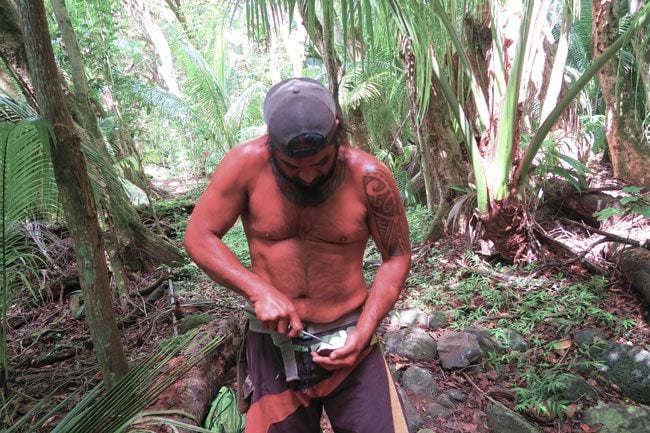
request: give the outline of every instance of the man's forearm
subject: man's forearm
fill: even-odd
[[[410,268],[410,256],[402,256],[392,257],[381,265],[378,270],[370,289],[368,297],[364,306],[363,311],[357,325],[357,329],[362,335],[365,340],[369,341],[379,325],[396,303],[399,297]]]

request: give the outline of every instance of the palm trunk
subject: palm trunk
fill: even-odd
[[[337,117],[342,118],[342,112],[338,97],[339,92],[340,68],[341,63],[336,54],[333,38],[332,27],[328,24],[333,18],[330,14],[331,10],[324,6],[324,19],[325,23],[324,27],[315,17],[313,26],[309,25],[308,11],[306,9],[306,3],[301,3],[299,8],[303,23],[312,42],[315,46],[320,54],[328,76],[330,90],[332,93],[336,105]]]
[[[415,135],[421,155],[421,159],[428,209],[434,213],[430,231],[426,240],[433,241],[439,239],[444,233],[444,221],[455,195],[450,186],[464,185],[466,181],[466,169],[463,165],[463,158],[458,141],[451,127],[452,123],[450,113],[443,98],[436,94],[436,88],[432,85],[432,95],[425,113],[421,119],[417,114],[418,110],[415,77],[415,70],[414,57],[411,51],[410,42],[404,37],[401,51],[406,73],[411,122],[414,126]]]
[[[606,108],[606,136],[609,147],[614,176],[636,185],[650,186],[650,153],[644,149],[640,140],[642,136],[642,119],[635,101],[632,85],[635,80],[618,76],[625,73],[622,68],[618,67],[620,57],[617,55],[604,66],[598,74],[598,78]],[[593,29],[592,34],[592,47],[595,57],[600,56],[616,39],[619,25],[619,2],[615,0],[592,2]]]
[[[80,137],[76,134],[73,121],[66,105],[59,80],[52,78],[59,76],[50,40],[44,5],[40,0],[19,0],[19,7],[28,63],[41,112],[44,118],[52,123],[58,141],[52,151],[54,171],[75,251],[80,278],[80,283],[84,296],[89,326],[100,367],[107,385],[111,386],[127,372],[127,363],[117,330],[104,255],[103,239],[88,179],[85,162],[80,147]]]
[[[368,153],[372,153],[372,149],[370,148],[368,127],[365,122],[361,108],[358,107],[349,113],[347,120],[347,124],[351,131],[352,139],[354,146]]]

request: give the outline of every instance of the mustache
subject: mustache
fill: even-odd
[[[306,183],[297,177],[289,177],[285,176],[286,179],[297,187],[306,192],[318,190],[331,176],[329,172],[327,175],[320,176],[316,178],[310,183]]]

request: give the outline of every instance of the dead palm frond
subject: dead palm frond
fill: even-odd
[[[142,360],[134,367],[107,392],[103,381],[85,393],[79,401],[58,423],[51,433],[83,433],[92,432],[115,433],[124,432],[132,425],[138,428],[143,428],[154,423],[164,423],[170,425],[180,425],[177,421],[167,419],[164,415],[175,415],[177,411],[143,411],[155,401],[169,386],[177,381],[199,362],[216,350],[227,340],[222,334],[215,337],[200,336],[198,329],[184,335],[165,342],[157,352]],[[12,424],[6,433],[38,433],[45,423],[53,417],[61,416],[64,409],[72,400],[79,396],[77,391],[43,415],[43,409],[45,405],[41,402],[28,413]],[[187,357],[186,362],[181,363],[173,370],[168,369],[170,360],[177,356]],[[202,348],[191,355],[187,349],[191,342],[195,348],[198,344]],[[198,431],[205,431],[192,426],[182,425]]]

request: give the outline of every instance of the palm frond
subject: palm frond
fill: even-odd
[[[109,391],[105,392],[103,382],[98,385],[89,393],[57,424],[51,433],[83,433],[94,431],[109,433],[122,431],[134,420],[140,417],[139,413],[149,405],[171,385],[178,380],[194,366],[224,343],[224,336],[220,335],[211,338],[198,336],[198,329],[166,343],[155,353],[138,364]],[[187,356],[187,361],[172,370],[168,370],[168,362],[189,346],[193,341],[203,348],[192,355],[186,354],[180,356]]]
[[[341,81],[341,105],[343,109],[355,109],[363,102],[369,102],[381,96],[381,85],[384,81],[385,77],[391,73],[388,71],[381,71],[374,73],[370,73],[364,74],[361,65],[356,65],[352,70],[345,74]]]
[[[241,93],[241,95],[233,100],[230,107],[225,114],[223,123],[225,128],[231,131],[230,134],[236,137],[236,131],[240,130],[242,124],[262,124],[261,114],[262,110],[261,108],[266,90],[265,86],[259,82],[255,82]]]
[[[8,374],[8,362],[6,354],[7,310],[11,293],[23,284],[31,288],[28,275],[38,269],[38,258],[25,244],[21,230],[21,223],[41,212],[54,210],[49,208],[54,202],[51,198],[56,196],[56,188],[48,154],[50,140],[55,140],[51,125],[42,120],[22,120],[17,123],[0,122],[0,317],[3,321],[0,325],[0,367],[7,380]],[[21,115],[14,110],[5,110],[12,117]],[[20,105],[13,104],[14,109]]]
[[[201,115],[212,134],[217,137],[225,138],[230,148],[233,144],[231,137],[224,124],[224,119],[230,105],[229,96],[218,73],[190,43],[184,43],[179,40],[174,45],[174,51],[178,59],[178,64],[183,67],[186,74],[183,84],[184,90],[192,104]]]

